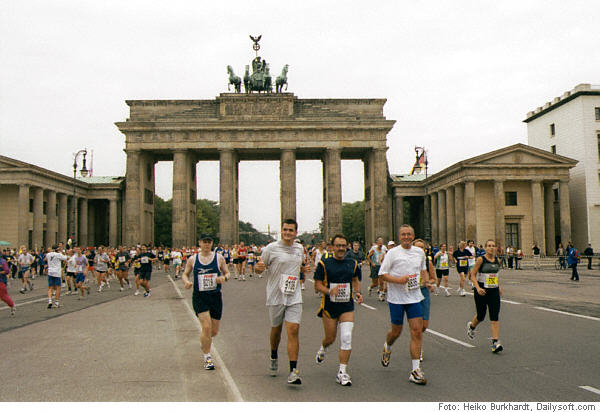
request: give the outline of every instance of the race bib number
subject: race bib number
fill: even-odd
[[[445,269],[449,268],[448,267],[448,257],[446,256],[441,256],[440,259],[440,268]]]
[[[198,289],[200,292],[207,291],[215,290],[217,287],[217,283],[216,281],[217,277],[217,273],[209,273],[205,274],[198,274]]]
[[[336,296],[330,294],[329,297],[331,302],[350,302],[351,292],[350,283],[330,283],[330,289],[337,287],[338,292]]]
[[[126,260],[125,256],[119,256],[118,260],[120,263],[124,263]]]
[[[420,274],[410,274],[409,277],[408,281],[406,285],[408,290],[414,290],[420,288]]]
[[[467,260],[462,259],[460,260],[459,261],[459,266],[462,267],[466,267],[468,263]]]
[[[497,274],[486,274],[484,285],[485,288],[497,288],[499,287],[498,278]]]
[[[142,256],[140,260],[142,264],[146,264],[149,263],[149,260],[147,256]]]
[[[290,275],[282,274],[280,282],[280,288],[283,294],[290,295],[295,293],[299,280],[299,276],[295,275]]]
[[[468,260],[468,265],[469,267],[473,267],[475,264],[475,258],[473,257],[469,257]]]

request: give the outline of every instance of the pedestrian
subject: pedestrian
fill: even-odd
[[[579,281],[579,277],[577,269],[579,254],[578,250],[573,246],[569,244],[570,247],[567,250],[567,261],[569,265],[572,269],[572,274],[570,280],[575,281]]]
[[[592,261],[594,253],[593,249],[591,244],[588,244],[588,247],[584,250],[583,254],[588,257],[587,258],[588,262],[587,269],[591,270],[592,268]]]
[[[563,243],[559,243],[558,247],[556,251],[556,255],[558,256],[560,267],[562,269],[566,269],[565,257],[566,253],[566,252],[562,244]]]
[[[199,242],[200,250],[189,258],[186,263],[182,278],[186,289],[193,287],[192,302],[194,310],[201,324],[201,348],[203,353],[204,369],[214,371],[215,367],[210,351],[213,339],[218,333],[223,310],[223,306],[221,290],[223,283],[228,281],[230,276],[228,267],[222,255],[212,251],[213,240],[211,235],[201,234]],[[190,282],[189,277],[193,272],[193,282]]]
[[[391,354],[391,347],[402,332],[404,316],[405,312],[410,328],[410,352],[412,368],[408,380],[416,384],[425,385],[427,381],[420,367],[420,357],[422,341],[423,316],[421,302],[423,298],[420,287],[420,279],[428,277],[427,262],[424,252],[420,248],[411,246],[415,236],[414,229],[409,225],[405,224],[400,227],[400,246],[389,251],[381,265],[379,276],[388,283],[388,290],[387,301],[389,306],[391,322],[391,327],[387,332],[382,353],[381,364],[385,367],[389,366]]]
[[[276,376],[278,372],[278,350],[284,322],[287,334],[287,347],[290,372],[287,379],[287,383],[296,385],[302,382],[297,366],[299,347],[299,329],[302,312],[302,296],[299,284],[300,270],[310,271],[310,266],[306,264],[303,265],[304,255],[303,247],[298,243],[294,242],[298,229],[296,220],[289,218],[282,221],[281,240],[270,243],[262,251],[261,256],[255,268],[257,274],[266,272],[267,281],[266,290],[266,303],[271,324],[270,339],[270,346],[271,352],[269,369],[272,376]]]
[[[540,250],[536,242],[533,242],[532,251],[533,256],[534,268],[535,270],[539,270],[540,268]]]
[[[352,333],[354,325],[354,301],[352,297],[356,295],[357,303],[362,303],[363,299],[360,289],[360,282],[359,278],[360,270],[358,263],[355,259],[346,256],[347,240],[342,234],[336,234],[332,240],[334,251],[333,256],[319,261],[316,270],[314,278],[315,282],[315,289],[321,293],[321,304],[317,315],[323,319],[324,337],[315,358],[317,364],[323,364],[327,349],[335,340],[339,328],[340,334],[339,365],[336,382],[343,386],[349,386],[353,383],[347,371],[351,350]]]

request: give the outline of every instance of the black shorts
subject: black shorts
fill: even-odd
[[[74,272],[66,272],[66,276],[73,277],[75,277],[76,273]]]
[[[238,258],[234,258],[233,260],[233,264],[237,264],[241,263],[241,260]]]
[[[193,294],[192,300],[194,311],[197,315],[204,312],[209,311],[211,319],[220,320],[222,316],[223,305],[222,300],[222,295],[220,291],[215,293],[214,291],[210,292],[198,292]]]
[[[141,272],[140,270],[139,275],[139,279],[141,280],[145,280],[149,281],[151,280],[151,276],[152,272]]]
[[[371,266],[370,268],[371,270],[370,277],[371,279],[375,279],[378,278],[379,274],[379,271],[381,266],[379,265],[375,266]]]
[[[441,279],[444,276],[449,276],[449,269],[436,269],[436,277]]]
[[[499,291],[499,288],[484,288],[484,284],[482,282],[478,282],[480,287],[485,289],[486,295],[482,296],[478,294],[475,288],[473,288],[474,298],[475,304],[476,306],[477,318],[480,322],[484,320],[487,312],[489,312],[490,321],[498,321],[501,302]]]
[[[351,297],[350,302],[333,302],[329,301],[329,296],[325,296],[321,299],[325,299],[325,304],[319,310],[317,314],[318,317],[322,317],[325,316],[332,319],[336,319],[340,317],[343,313],[350,312],[354,311],[354,303]]]

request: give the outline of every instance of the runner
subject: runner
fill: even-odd
[[[66,293],[68,295],[72,294],[73,292],[77,293],[77,290],[75,281],[76,271],[76,267],[75,254],[74,249],[68,249],[66,252],[67,258],[67,262],[65,279],[67,284],[68,290]]]
[[[172,261],[175,272],[174,278],[177,279],[179,278],[180,268],[181,270],[182,258],[182,252],[178,249],[173,249],[171,253],[171,257]]]
[[[134,272],[134,276],[135,276],[134,280],[136,287],[136,288],[134,295],[136,296],[140,294],[139,290],[141,283],[140,274],[141,264],[139,260],[140,259],[135,259],[141,254],[141,250],[138,246],[135,250],[130,252],[131,261],[133,262]]]
[[[123,246],[119,246],[115,264],[116,274],[119,281],[120,287],[120,291],[124,291],[124,282],[126,282],[130,290],[132,286],[128,279],[130,256],[130,254],[124,250]]]
[[[354,324],[354,302],[351,296],[356,295],[357,303],[362,303],[363,299],[360,289],[360,282],[359,278],[360,270],[357,261],[346,256],[347,240],[344,236],[338,234],[333,237],[334,256],[323,260],[319,261],[314,277],[315,283],[315,289],[322,293],[321,304],[318,314],[322,319],[325,336],[315,358],[317,364],[323,364],[327,349],[335,340],[339,326],[340,333],[339,368],[335,381],[343,386],[349,386],[353,383],[347,371],[347,367],[351,352],[352,331]]]
[[[54,305],[56,308],[60,307],[60,303],[59,303],[61,287],[62,267],[62,262],[67,260],[66,256],[59,252],[58,246],[54,245],[52,249],[55,250],[46,254],[46,260],[48,263],[48,309],[52,308],[53,303],[52,299],[53,291],[55,296]]]
[[[246,281],[245,274],[245,264],[247,259],[248,253],[248,249],[249,248],[245,247],[244,242],[240,242],[240,244],[238,248],[238,272],[242,281]]]
[[[426,253],[429,278],[425,277],[421,277],[420,282],[420,289],[424,298],[421,302],[421,305],[423,313],[423,326],[422,331],[424,334],[428,327],[430,314],[430,292],[434,290],[434,285],[436,281],[436,274],[434,266],[431,260],[431,256],[427,254],[424,240],[420,239],[417,239],[412,242],[413,246],[420,248]],[[421,346],[420,361],[423,361],[423,350]],[[440,247],[445,246],[443,243]]]
[[[378,296],[380,301],[383,301],[385,299],[383,287],[383,279],[379,277],[379,271],[384,257],[387,249],[383,244],[383,238],[379,236],[376,240],[376,244],[371,248],[367,255],[367,259],[371,268],[371,273],[370,277],[372,282],[368,289],[369,295],[370,297],[372,289],[378,288]]]
[[[212,339],[218,334],[220,321],[223,307],[221,289],[223,283],[229,280],[230,276],[228,267],[222,255],[211,251],[213,240],[210,235],[204,234],[200,236],[200,251],[188,259],[182,277],[186,290],[194,286],[192,300],[194,311],[202,326],[201,337],[201,346],[204,358],[204,370],[215,370],[214,362],[210,353]],[[193,272],[193,283],[189,281],[189,275]]]
[[[85,279],[85,270],[88,265],[88,259],[81,254],[81,248],[75,246],[73,259],[75,264],[75,284],[79,291],[79,298],[77,299],[82,299],[85,295],[86,290],[89,297],[90,292],[89,287],[84,285]]]
[[[26,246],[21,246],[20,252],[17,258],[18,268],[18,278],[22,280],[22,288],[20,291],[23,295],[26,291],[28,285],[31,292],[34,286],[32,281],[29,279],[30,275],[30,267],[34,260],[33,256],[29,252],[25,247]]]
[[[476,263],[470,274],[470,278],[474,285],[474,298],[476,309],[476,314],[471,321],[467,322],[467,336],[472,340],[475,336],[475,329],[479,323],[485,319],[486,309],[489,313],[492,341],[491,351],[496,354],[504,349],[499,340],[499,325],[500,297],[503,293],[499,283],[498,273],[500,268],[500,264],[496,256],[496,246],[494,240],[488,240],[485,245],[486,253],[483,257],[478,257]]]
[[[102,292],[103,287],[106,286],[110,289],[110,284],[108,279],[106,277],[106,273],[108,269],[109,257],[105,252],[103,246],[99,246],[95,258],[95,269],[97,277],[97,283],[99,286],[98,292]]]
[[[159,271],[163,269],[164,259],[164,252],[162,246],[159,246],[157,251],[156,254],[158,259],[157,268]]]
[[[171,259],[171,251],[167,248],[166,250],[165,248],[163,262],[164,271],[167,275],[169,274]]]
[[[436,272],[436,286],[435,295],[438,295],[441,282],[443,280],[444,284],[442,288],[446,297],[450,296],[450,293],[448,289],[449,269],[449,256],[446,250],[446,244],[442,243],[440,246],[440,250],[434,257]]]
[[[389,366],[392,345],[402,332],[404,313],[406,312],[411,334],[410,341],[410,353],[412,361],[412,368],[408,381],[425,386],[427,381],[420,367],[420,356],[422,341],[423,316],[421,302],[424,298],[420,289],[420,279],[428,276],[425,253],[420,249],[411,245],[415,235],[414,230],[410,225],[405,224],[400,227],[400,246],[393,249],[387,254],[380,268],[380,277],[388,282],[388,294],[387,299],[390,311],[391,328],[387,333],[382,354],[381,362],[384,367]]]
[[[459,285],[457,291],[460,296],[466,296],[466,293],[464,289],[465,283],[465,279],[469,272],[469,258],[472,257],[471,252],[465,248],[466,244],[464,241],[459,241],[459,248],[454,252],[452,256],[456,265],[457,271],[460,278]]]
[[[8,293],[7,286],[8,283],[7,276],[9,276],[10,272],[7,261],[0,256],[0,300],[4,301],[11,309],[9,315],[14,316],[16,312],[15,302],[11,298]]]
[[[95,262],[95,254],[96,256],[95,250],[91,247],[90,247],[86,250],[85,255],[88,260],[88,264],[87,268],[86,275],[88,279],[94,274],[95,270],[94,266]]]
[[[248,272],[249,277],[253,277],[252,276],[255,272],[254,268],[255,264],[256,256],[255,258],[255,253],[252,247],[248,248],[247,260]]]
[[[287,346],[290,370],[287,380],[288,384],[302,384],[297,365],[299,346],[299,328],[302,312],[302,295],[299,286],[299,275],[303,261],[303,249],[301,245],[294,242],[298,227],[297,222],[293,219],[286,219],[282,221],[281,240],[271,243],[262,250],[261,258],[257,263],[255,268],[257,273],[267,272],[266,299],[271,323],[270,340],[271,355],[270,360],[270,372],[272,376],[276,376],[278,371],[278,351],[284,320],[288,339]],[[308,265],[303,265],[305,273],[311,269]]]
[[[156,256],[152,252],[148,251],[146,245],[141,245],[141,253],[134,258],[134,260],[139,261],[140,265],[139,274],[139,284],[144,287],[145,290],[144,297],[151,297],[150,287],[150,283],[152,271],[152,263],[156,260]]]

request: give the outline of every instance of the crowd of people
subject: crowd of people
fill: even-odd
[[[168,248],[139,245],[135,247],[65,247],[62,243],[46,250],[29,250],[23,245],[18,250],[5,250],[0,256],[0,297],[11,309],[11,315],[15,315],[15,304],[9,295],[7,286],[9,279],[20,282],[20,293],[25,294],[33,290],[36,277],[47,275],[48,309],[60,307],[61,288],[66,288],[66,295],[76,295],[83,300],[94,288],[100,293],[118,282],[119,292],[135,287],[134,295],[152,296],[150,285],[153,269],[163,271],[177,279],[181,278],[186,289],[193,288],[192,304],[202,328],[200,337],[205,369],[210,370],[216,368],[210,352],[212,340],[218,333],[223,310],[221,288],[232,277],[240,281],[266,276],[266,304],[271,325],[269,367],[270,375],[277,376],[279,368],[278,348],[285,325],[289,366],[288,384],[302,384],[298,365],[299,341],[298,337],[302,310],[302,294],[308,274],[313,273],[314,291],[322,297],[318,315],[322,319],[324,335],[320,348],[315,352],[315,363],[322,364],[339,331],[339,365],[335,380],[344,387],[353,384],[348,371],[354,324],[354,304],[362,304],[364,298],[361,290],[362,266],[369,266],[368,295],[375,293],[380,301],[387,301],[391,325],[385,336],[381,358],[382,367],[389,367],[392,346],[402,332],[405,315],[409,326],[411,363],[409,381],[423,386],[427,381],[419,364],[423,360],[422,337],[429,324],[430,294],[452,296],[449,286],[450,268],[455,266],[458,277],[457,295],[465,297],[467,281],[473,292],[475,309],[473,318],[466,323],[466,338],[473,339],[479,324],[489,315],[492,339],[491,352],[497,353],[503,350],[499,335],[499,320],[501,288],[498,274],[501,268],[520,270],[524,251],[509,245],[505,249],[490,239],[477,248],[472,240],[459,242],[456,248],[443,244],[431,246],[421,239],[415,239],[414,228],[403,224],[399,231],[400,245],[379,237],[366,251],[357,240],[351,242],[342,234],[337,234],[328,242],[322,241],[312,245],[305,245],[297,239],[298,227],[296,220],[286,219],[282,224],[281,239],[265,245],[239,243],[232,246],[214,243],[211,235],[201,235],[198,248]],[[564,250],[560,244],[556,255],[573,267],[573,280],[578,280],[576,268],[578,251],[570,245]],[[532,249],[534,268],[539,269],[540,250],[534,242]],[[131,270],[135,279],[129,281]]]

